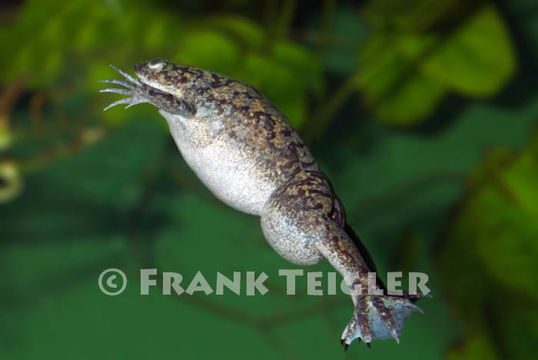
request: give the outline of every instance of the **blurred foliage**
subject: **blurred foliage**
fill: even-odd
[[[15,163],[5,161],[0,163],[0,203],[8,202],[16,197],[20,193],[22,184],[21,185],[20,173]]]
[[[193,18],[180,13],[168,12],[145,1],[97,1],[75,0],[67,2],[58,0],[49,1],[31,0],[26,3],[13,26],[0,28],[0,41],[9,57],[0,58],[0,81],[7,83],[21,74],[27,77],[31,88],[46,88],[54,95],[59,95],[68,87],[80,87],[94,94],[99,85],[97,81],[111,76],[102,65],[109,63],[128,69],[139,61],[159,55],[179,63],[190,64],[226,74],[248,82],[258,88],[279,105],[288,116],[294,125],[300,127],[305,120],[309,94],[319,97],[323,88],[320,62],[305,48],[284,38],[270,39],[268,33],[256,23],[243,17],[214,15]],[[117,122],[125,119],[124,111],[113,111],[104,116],[110,121]]]
[[[517,323],[519,327],[528,328],[529,332],[538,335],[537,309],[538,302],[538,221],[538,137],[536,135],[529,145],[518,154],[500,150],[491,152],[469,180],[467,196],[450,225],[440,260],[441,272],[447,291],[462,316],[471,328],[482,328],[488,332],[492,328],[504,329],[508,322]],[[498,347],[508,354],[523,358],[538,351],[537,342],[521,343],[521,333],[512,329],[490,342],[493,348]],[[529,309],[521,312],[516,311],[521,307]],[[454,282],[456,278],[462,280]]]
[[[460,0],[415,0],[411,1],[391,0],[371,1],[363,11],[373,30],[368,37],[359,57],[357,84],[362,91],[366,104],[372,109],[379,119],[395,125],[412,125],[424,120],[433,111],[448,92],[452,91],[466,96],[481,97],[495,94],[512,76],[516,67],[514,52],[509,35],[502,18],[494,5],[481,2]]]
[[[510,2],[510,12],[518,18],[518,24],[526,35],[528,40],[528,45],[534,56],[538,58],[538,38],[529,34],[535,34],[538,30],[538,13],[536,10],[536,1],[532,0],[514,0]]]
[[[293,1],[222,1],[30,0],[0,5],[0,243],[0,359],[66,358],[132,359],[153,357],[274,359],[348,358],[389,359],[535,359],[538,355],[538,247],[538,136],[528,139],[538,124],[538,13],[533,0],[507,2],[448,0]],[[409,319],[399,345],[389,341],[374,343],[372,351],[357,345],[344,354],[337,340],[352,311],[348,297],[286,297],[276,269],[293,267],[264,243],[258,219],[238,213],[215,200],[181,159],[159,114],[150,105],[101,112],[111,99],[98,93],[100,80],[118,76],[106,65],[110,63],[128,71],[137,62],[157,57],[218,71],[253,84],[278,105],[300,131],[345,204],[349,220],[372,253],[380,270],[427,271],[434,297],[418,303],[425,313]],[[270,292],[264,296],[179,297],[137,294],[138,270],[144,266],[180,272],[189,280],[198,270],[207,275],[250,270],[268,273]],[[102,295],[95,284],[100,272],[109,267],[124,269],[130,281],[125,294],[113,298]],[[326,262],[304,270],[332,271]]]
[[[461,344],[456,348],[450,350],[447,355],[446,360],[469,360],[473,359],[494,360],[499,358],[493,350],[494,347],[489,339],[481,334],[477,334],[468,338],[465,343]]]

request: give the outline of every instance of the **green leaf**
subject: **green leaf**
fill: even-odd
[[[460,23],[451,18],[453,10],[447,4],[444,17],[436,13],[434,17],[438,23],[448,22],[450,26],[443,32],[438,31],[433,27],[408,28],[409,18],[417,15],[414,11],[405,12],[405,20],[397,17],[390,20],[390,28],[385,22],[377,23],[377,27],[370,35],[359,55],[357,85],[366,104],[376,114],[379,119],[387,123],[406,126],[418,124],[434,112],[437,106],[447,93],[454,92],[469,96],[491,96],[502,88],[515,72],[516,64],[514,52],[505,26],[495,7],[491,6],[482,6],[470,14]],[[369,18],[378,19],[371,13],[376,7],[369,7]],[[381,6],[383,15],[388,10]]]
[[[419,55],[430,47],[437,41],[436,37],[413,34],[402,36],[395,41],[389,33],[381,32],[376,36],[371,38],[365,46],[361,59],[363,64],[359,73],[357,81],[358,86],[364,91],[362,94],[367,105],[371,107],[379,119],[390,124],[405,125],[411,125],[420,121],[433,110],[446,92],[446,87],[434,80],[416,71],[415,60]]]
[[[494,152],[489,155],[475,173],[471,180],[467,198],[459,208],[459,212],[450,225],[446,243],[441,254],[441,267],[449,288],[451,297],[468,319],[480,314],[483,307],[499,287],[512,290],[516,294],[524,294],[538,300],[538,244],[536,240],[538,236],[537,210],[538,192],[531,184],[538,184],[538,136],[523,152],[511,155],[504,152]],[[449,285],[452,279],[459,278],[458,286]],[[468,297],[471,292],[473,297]]]
[[[359,71],[357,81],[357,85],[367,106],[372,108],[378,119],[390,124],[403,125],[412,125],[417,124],[433,111],[446,92],[447,87],[417,70],[417,62],[421,55],[426,52],[438,42],[437,37],[431,35],[411,34],[396,37],[387,32],[379,32],[372,35],[363,48],[359,61]]]
[[[406,82],[398,91],[394,96],[390,94],[383,98],[379,104],[375,108],[375,113],[379,120],[386,122],[392,125],[412,125],[418,122],[433,111],[446,92],[446,88],[441,84],[418,73],[414,78]]]
[[[477,253],[490,275],[507,287],[532,295],[538,300],[538,264],[536,260],[538,256],[538,224],[536,220],[538,216],[538,192],[535,187],[538,182],[538,150],[531,147],[517,156],[510,162],[502,166],[495,171],[483,174],[487,179],[468,205],[468,216],[473,216],[476,220],[475,228]]]
[[[494,94],[510,79],[516,68],[515,56],[508,32],[496,8],[492,6],[485,6],[443,43],[433,56],[426,61],[422,68],[425,74],[458,92],[470,96],[486,96]]]

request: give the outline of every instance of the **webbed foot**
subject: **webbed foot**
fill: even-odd
[[[354,339],[363,340],[369,348],[372,340],[377,339],[381,339],[394,338],[398,343],[401,332],[406,321],[410,314],[415,311],[422,312],[408,297],[404,297],[383,295],[359,295],[355,297],[355,311],[351,320],[346,327],[341,337],[341,341],[346,350]]]

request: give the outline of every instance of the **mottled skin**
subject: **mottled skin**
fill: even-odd
[[[114,92],[131,96],[108,106],[124,103],[131,105],[144,102],[152,103],[166,119],[178,148],[189,165],[212,192],[225,203],[243,212],[260,216],[262,229],[269,244],[283,257],[295,264],[304,265],[316,264],[325,257],[340,274],[351,288],[351,294],[355,309],[352,319],[342,334],[342,343],[347,347],[357,337],[369,344],[373,339],[393,337],[398,341],[403,326],[410,313],[418,309],[413,304],[417,297],[404,296],[368,295],[360,289],[368,289],[367,272],[375,270],[359,240],[346,223],[344,211],[327,178],[319,169],[310,152],[279,109],[249,85],[222,75],[188,66],[179,66],[165,60],[157,59],[135,65],[135,71],[140,81],[117,69],[127,79],[104,81],[126,87],[126,89],[105,89],[104,92]]]

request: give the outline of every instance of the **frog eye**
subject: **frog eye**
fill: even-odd
[[[164,60],[160,59],[154,59],[150,61],[149,60],[148,67],[152,70],[160,70],[163,68],[164,64]]]

